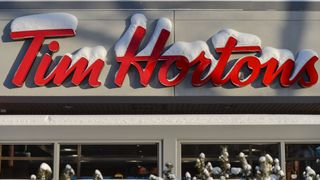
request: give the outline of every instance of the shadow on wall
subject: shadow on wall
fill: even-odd
[[[304,47],[301,47],[301,41],[303,40],[304,36],[304,32],[306,28],[307,12],[310,8],[310,2],[296,2],[291,1],[287,2],[283,2],[284,4],[284,8],[287,13],[287,20],[282,23],[284,23],[284,27],[282,33],[281,48],[288,49],[292,51],[293,53],[297,54]],[[301,87],[296,83],[291,86],[292,89],[300,89]],[[299,20],[293,20],[295,21],[289,20],[294,18],[295,17],[294,12],[298,13],[298,15]],[[296,91],[287,91],[292,95],[294,95]]]

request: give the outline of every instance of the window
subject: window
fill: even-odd
[[[53,163],[53,145],[48,145],[44,144],[38,145],[32,145],[26,144],[16,145],[2,144],[0,147],[0,179],[29,179],[30,175],[36,173],[39,168],[40,164],[44,162],[52,167]]]
[[[79,144],[75,145],[61,145],[60,150],[60,172],[63,172],[64,167],[69,163],[75,171],[77,177],[81,179],[91,179],[96,169],[100,170],[105,180],[106,179],[148,179],[151,174],[158,175],[159,163],[159,149],[158,144],[108,144],[104,145],[98,144],[94,145],[90,144]]]
[[[199,156],[200,153],[204,153],[206,157],[206,162],[211,162],[213,167],[220,167],[219,160],[219,156],[221,155],[222,147],[227,147],[229,155],[229,161],[232,167],[242,167],[238,158],[240,152],[243,152],[246,156],[248,163],[252,165],[253,168],[258,165],[258,161],[261,155],[270,154],[274,158],[280,158],[280,143],[275,143],[273,144],[182,144],[181,148],[182,156],[181,158],[182,162],[181,173],[182,173],[181,177],[184,177],[186,172],[189,172],[193,176],[197,174],[197,171],[195,167],[196,160]],[[231,178],[238,178],[240,177],[235,175]]]
[[[132,142],[126,143],[118,142],[110,144],[88,144],[84,143],[78,144],[66,144],[56,143],[56,148],[51,144],[0,144],[0,179],[29,179],[31,174],[37,174],[39,168],[42,163],[47,163],[53,170],[54,166],[54,159],[60,160],[59,172],[55,170],[56,175],[60,174],[60,180],[67,164],[71,165],[74,170],[77,179],[91,179],[96,169],[99,169],[105,179],[148,179],[151,174],[159,176],[159,172],[161,159],[161,150],[159,141],[140,143]],[[173,164],[181,170],[181,177],[184,178],[187,171],[193,176],[199,173],[195,167],[196,161],[200,153],[204,153],[206,157],[206,162],[211,162],[213,167],[221,167],[219,159],[223,147],[227,148],[229,155],[229,162],[233,168],[241,167],[241,163],[239,159],[239,153],[243,152],[248,162],[252,167],[252,172],[254,177],[256,172],[255,167],[260,164],[258,162],[261,156],[268,154],[275,158],[285,157],[286,165],[286,180],[297,179],[304,179],[303,173],[309,165],[318,175],[320,172],[320,144],[314,143],[305,144],[297,143],[285,143],[281,152],[280,147],[280,143],[240,143],[216,144],[212,142],[206,143],[199,142],[182,142],[181,147],[181,164]],[[240,175],[231,174],[230,179],[239,179]],[[58,153],[54,153],[55,149],[61,151]],[[61,155],[55,157],[54,154]]]
[[[286,170],[288,179],[303,179],[302,175],[305,170],[305,169],[308,165],[310,167],[318,173],[320,172],[320,144],[286,144]]]

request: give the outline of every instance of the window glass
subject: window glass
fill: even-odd
[[[287,177],[290,179],[303,179],[302,175],[308,165],[310,167],[316,172],[319,173],[320,171],[320,144],[286,144],[286,167]]]
[[[60,152],[60,168],[62,173],[67,164],[71,165],[75,172],[77,178],[84,179],[91,179],[96,169],[99,170],[105,179],[148,179],[151,174],[158,175],[159,151],[158,144],[127,144],[93,145],[79,144],[77,145],[61,145]]]
[[[229,162],[231,165],[231,167],[241,167],[241,164],[239,160],[239,152],[243,152],[248,162],[252,167],[253,169],[258,165],[259,157],[268,154],[275,158],[280,158],[280,143],[275,143],[273,144],[214,144],[182,144],[182,168],[182,177],[184,177],[186,172],[190,172],[191,176],[195,176],[198,173],[196,167],[195,169],[196,160],[199,156],[200,153],[204,153],[206,158],[206,163],[209,162],[211,163],[213,167],[220,167],[219,157],[222,151],[222,147],[226,147],[229,155]],[[240,178],[240,176],[232,175],[231,178]]]
[[[29,179],[31,174],[37,174],[39,168],[42,163],[47,163],[52,169],[53,161],[53,145],[0,145],[0,179]]]

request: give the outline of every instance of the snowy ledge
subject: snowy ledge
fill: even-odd
[[[71,29],[75,31],[76,31],[78,23],[78,19],[73,15],[68,13],[63,13],[59,12],[61,13],[45,13],[28,15],[19,17],[14,19],[11,24],[11,32],[29,31],[40,30],[47,30],[66,29]]]
[[[320,125],[320,115],[219,115],[214,114],[210,115],[6,115],[0,116],[0,126],[66,126],[85,126],[89,125],[92,126],[117,126],[156,125],[169,125],[173,126],[178,125],[198,125],[202,126],[215,125],[283,125]]]
[[[217,1],[219,2],[221,1],[232,2],[236,1],[241,2],[319,2],[320,0],[252,0],[229,0],[201,0],[199,1],[206,2],[213,2]],[[77,2],[82,2],[91,1],[89,0],[0,0],[0,2],[40,2],[54,2],[58,1]],[[94,1],[101,2],[142,2],[140,1],[147,2],[159,2],[159,0],[96,0]],[[191,2],[195,0],[160,0],[161,3],[161,1],[168,2]]]

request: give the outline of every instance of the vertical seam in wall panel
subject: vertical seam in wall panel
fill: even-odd
[[[176,31],[176,17],[175,16],[176,10],[173,10],[173,40],[174,44],[176,41],[175,37]],[[176,96],[176,86],[173,86],[173,93],[174,95],[172,96]]]

